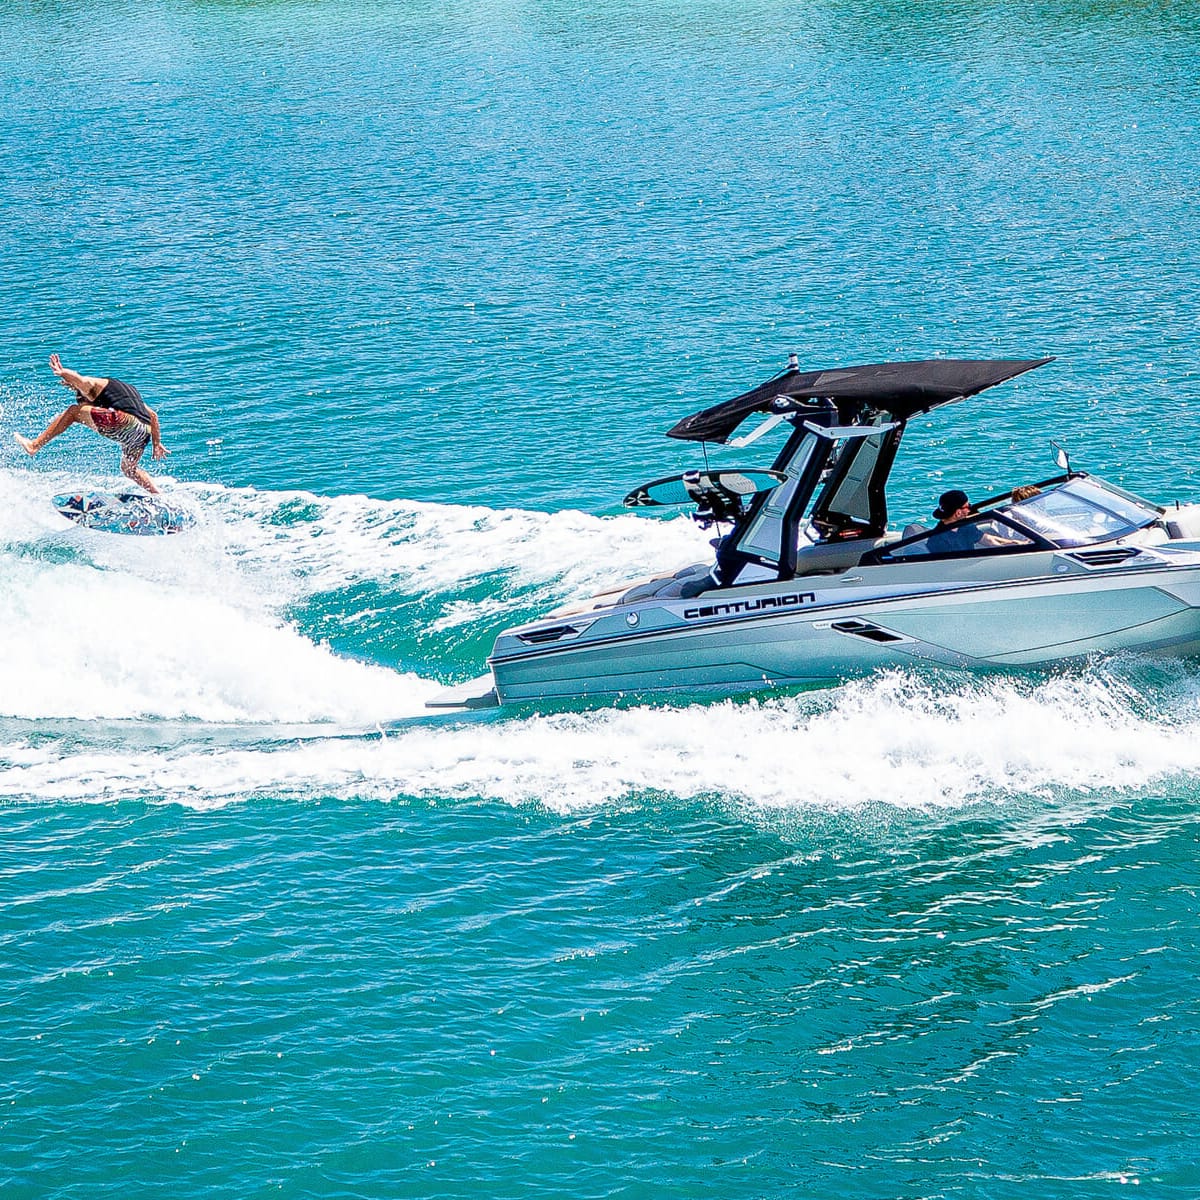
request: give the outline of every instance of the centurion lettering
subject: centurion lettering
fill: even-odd
[[[808,603],[815,602],[815,594],[810,592],[774,596],[767,596],[741,601],[719,604],[704,605],[685,609],[683,615],[687,620],[760,612],[772,609],[785,609]]]

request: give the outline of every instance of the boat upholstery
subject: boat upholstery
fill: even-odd
[[[1187,540],[1200,539],[1200,504],[1191,504],[1168,509],[1165,518],[1168,535],[1173,540]]]
[[[900,540],[900,535],[892,531],[879,538],[866,538],[840,542],[820,543],[801,549],[797,557],[796,576],[839,573],[857,565],[868,552]]]

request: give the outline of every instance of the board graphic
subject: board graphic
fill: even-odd
[[[156,496],[143,493],[106,493],[84,492],[55,496],[54,505],[64,517],[81,526],[110,533],[146,536],[174,534],[194,524],[194,516],[186,509]]]

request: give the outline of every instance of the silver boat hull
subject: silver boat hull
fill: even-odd
[[[1189,657],[1200,653],[1200,552],[1173,552],[1170,559],[1091,570],[1069,554],[1023,556],[1034,577],[966,583],[943,579],[929,587],[908,577],[906,594],[898,595],[894,568],[864,568],[846,580],[800,580],[713,592],[692,600],[655,598],[600,608],[502,633],[489,662],[500,704],[576,698],[603,699],[629,694],[724,692],[827,685],[883,669],[924,664],[974,670],[1046,667],[1099,653],[1131,650]],[[566,631],[549,643],[546,632]]]

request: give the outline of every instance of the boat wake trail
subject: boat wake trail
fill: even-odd
[[[818,693],[758,701],[414,723],[386,732],[255,745],[189,744],[130,752],[129,746],[90,746],[81,771],[78,749],[16,737],[0,748],[0,796],[55,800],[126,799],[215,807],[256,795],[295,799],[492,801],[572,813],[610,805],[704,802],[777,821],[782,813],[957,809],[972,805],[1106,803],[1157,780],[1194,778],[1200,767],[1200,672],[1176,664],[1158,681],[1154,706],[1143,698],[1146,668],[1137,664],[1123,671],[1113,666],[1043,682],[968,679],[938,686],[906,674],[891,674]]]
[[[9,508],[14,515],[1,548],[7,585],[0,597],[0,718],[190,719],[215,722],[336,721],[362,724],[418,711],[433,685],[414,676],[356,661],[312,640],[291,618],[288,607],[296,592],[287,571],[264,559],[249,571],[224,546],[222,531],[209,520],[198,536],[130,540],[73,529],[46,506],[26,497]]]
[[[699,554],[691,522],[643,522],[634,517],[598,518],[575,512],[553,514],[226,488],[174,483],[169,490],[200,515],[196,527],[182,536],[132,540],[73,528],[53,511],[47,498],[79,481],[78,475],[0,470],[0,556],[8,584],[0,599],[0,719],[87,718],[259,723],[330,722],[355,729],[424,713],[424,701],[449,680],[479,673],[491,622],[563,598],[587,594],[614,571],[636,575],[673,554],[683,562]],[[452,654],[462,638],[474,638],[460,662]]]
[[[437,799],[529,804],[568,814],[607,805],[698,801],[758,814],[891,808],[917,810],[1119,795],[1158,779],[1190,780],[1200,769],[1200,670],[1183,662],[1154,666],[1132,657],[1049,678],[938,678],[895,672],[820,692],[734,702],[626,707],[598,711],[428,716],[424,702],[445,683],[476,675],[497,627],[525,608],[545,609],[547,596],[569,599],[675,559],[683,563],[703,556],[703,542],[691,523],[483,509],[176,485],[202,517],[187,536],[136,541],[76,531],[31,492],[29,472],[0,472],[0,553],[7,582],[0,605],[0,797],[32,802],[133,800],[208,808],[259,796],[385,801]],[[46,497],[64,481],[39,474]]]

